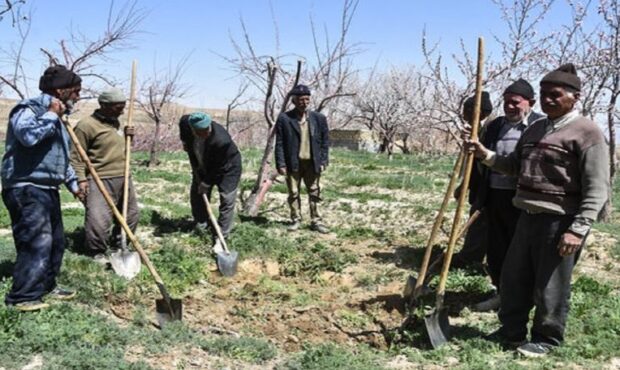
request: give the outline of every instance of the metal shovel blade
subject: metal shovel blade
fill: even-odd
[[[426,328],[431,344],[433,348],[438,348],[448,342],[450,337],[450,327],[448,315],[447,310],[437,307],[433,312],[425,317],[424,320]]]
[[[237,271],[238,259],[238,251],[222,251],[217,253],[217,265],[220,272],[223,276],[230,277],[235,275]]]
[[[163,299],[156,299],[156,319],[158,323],[161,329],[166,323],[173,321],[182,321],[182,302],[180,299],[176,299],[170,298],[169,300]]]
[[[141,266],[141,260],[139,255],[137,252],[133,252],[126,250],[121,250],[111,253],[109,257],[109,261],[112,267],[116,274],[129,280],[133,278],[140,272]]]

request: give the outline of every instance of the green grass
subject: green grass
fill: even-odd
[[[304,351],[277,368],[280,370],[296,370],[300,369],[309,370],[322,370],[345,369],[367,370],[384,369],[384,359],[381,354],[366,347],[360,346],[354,350],[334,345],[329,343],[318,345],[309,345],[305,347]]]
[[[446,347],[430,350],[422,324],[400,335],[394,328],[399,316],[392,311],[390,324],[379,334],[396,341],[380,349],[367,347],[363,338],[342,338],[327,330],[320,337],[315,333],[307,342],[303,330],[290,326],[290,334],[301,340],[300,349],[289,350],[287,340],[264,334],[256,323],[266,325],[273,315],[307,317],[317,307],[343,327],[355,332],[368,330],[382,317],[374,316],[387,308],[385,289],[403,281],[420,263],[422,250],[453,164],[454,156],[442,157],[396,154],[391,161],[382,155],[333,149],[322,192],[325,212],[366,215],[368,222],[333,227],[330,237],[317,236],[306,228],[289,234],[281,220],[286,218],[287,209],[275,209],[271,202],[257,218],[238,217],[228,245],[246,260],[266,261],[279,267],[279,275],[259,274],[241,283],[211,273],[216,263],[210,255],[210,237],[192,232],[188,196],[191,174],[185,152],[161,153],[162,166],[152,169],[137,165],[148,157],[147,153],[135,152],[133,180],[145,189],[138,194],[142,207],[139,227],[145,247],[172,295],[188,300],[188,322],[167,324],[161,331],[152,328],[153,300],[160,294],[145,268],[132,282],[124,280],[75,252],[83,245],[83,210],[66,190],[62,190],[63,213],[68,242],[59,283],[79,290],[75,302],[57,304],[39,313],[22,314],[0,304],[0,368],[20,369],[38,355],[43,359],[44,369],[147,369],[173,365],[161,362],[160,354],[179,356],[176,368],[189,368],[194,355],[204,353],[212,367],[299,369],[384,369],[390,361],[408,361],[407,365],[420,368],[501,369],[601,368],[620,355],[620,279],[612,273],[604,282],[585,275],[575,276],[565,344],[544,360],[516,360],[514,354],[480,338],[499,326],[494,315],[480,316],[465,308],[452,316],[454,338]],[[451,270],[447,284],[447,300],[458,306],[489,293],[489,280],[474,270]],[[211,305],[229,304],[222,319],[233,323],[240,336],[208,334],[200,329],[219,323],[201,321],[196,314],[209,311]],[[10,274],[15,253],[11,234],[0,235],[0,295],[5,295],[11,284]],[[620,233],[620,185],[616,183],[614,191],[614,218],[609,222],[596,224],[595,229],[617,237]],[[243,150],[244,173],[257,170],[262,154],[261,149]],[[402,220],[405,213],[419,227],[391,228],[391,223]],[[0,228],[9,229],[10,221],[6,208],[0,206]],[[600,268],[612,269],[620,257],[619,241],[609,251],[617,259]],[[130,308],[125,319],[113,318],[112,306]],[[275,183],[268,197],[282,196],[287,186]],[[433,295],[424,297],[418,314],[423,315],[424,305],[434,306]],[[403,207],[392,211],[380,205],[398,200]],[[248,190],[253,184],[253,176],[245,176],[240,188]],[[229,301],[221,303],[222,290],[230,294]],[[330,277],[350,277],[348,285]],[[387,297],[396,295],[392,287]]]
[[[207,341],[203,344],[203,348],[210,353],[255,364],[261,364],[272,359],[276,356],[277,352],[276,348],[271,344],[263,340],[249,337],[233,338],[224,337],[218,339]]]

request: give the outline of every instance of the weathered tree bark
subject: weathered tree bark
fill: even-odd
[[[277,68],[273,62],[268,62],[267,67],[268,79],[269,83],[265,98],[264,107],[264,115],[269,128],[267,140],[258,172],[257,178],[250,194],[246,200],[243,209],[246,214],[253,217],[257,215],[261,204],[267,192],[278,175],[271,166],[274,151],[276,135],[276,127],[275,125],[277,118],[272,101],[273,89]],[[302,61],[298,59],[296,76],[292,86],[298,85],[301,72]],[[278,114],[284,112],[287,108],[290,96],[286,95]]]
[[[610,170],[610,176],[611,184],[613,184],[617,167],[616,148],[616,139],[615,118],[614,116],[617,99],[617,95],[613,94],[611,97],[608,105],[607,114],[607,120],[609,139]],[[616,77],[617,81],[618,80],[617,84],[620,84],[620,76]]]
[[[157,166],[160,162],[158,159],[158,145],[160,134],[161,120],[155,120],[155,129],[152,143],[151,144],[149,158],[147,162],[147,167],[152,167]]]
[[[257,179],[250,194],[245,203],[244,208],[245,213],[250,216],[256,216],[267,192],[278,175],[272,167],[272,160],[275,143],[275,126],[272,126],[269,131],[268,138],[263,155],[260,166]]]

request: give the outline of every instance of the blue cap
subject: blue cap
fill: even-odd
[[[212,120],[210,115],[202,112],[196,112],[189,115],[188,122],[191,127],[195,129],[202,130],[207,129],[210,127]]]

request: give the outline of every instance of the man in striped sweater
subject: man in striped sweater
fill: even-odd
[[[581,92],[581,83],[573,64],[565,64],[544,76],[540,84],[540,100],[542,109],[548,118],[536,121],[523,133],[514,151],[508,156],[500,155],[476,141],[469,141],[465,144],[486,165],[497,171],[518,177],[516,194],[512,203],[522,211],[502,269],[500,288],[501,304],[499,314],[501,328],[490,336],[506,344],[517,345],[517,352],[530,357],[543,356],[562,343],[569,307],[571,275],[583,244],[591,227],[608,198],[609,190],[609,160],[606,142],[601,129],[593,122],[580,114],[576,107]],[[526,342],[529,311],[535,307],[530,341]]]

